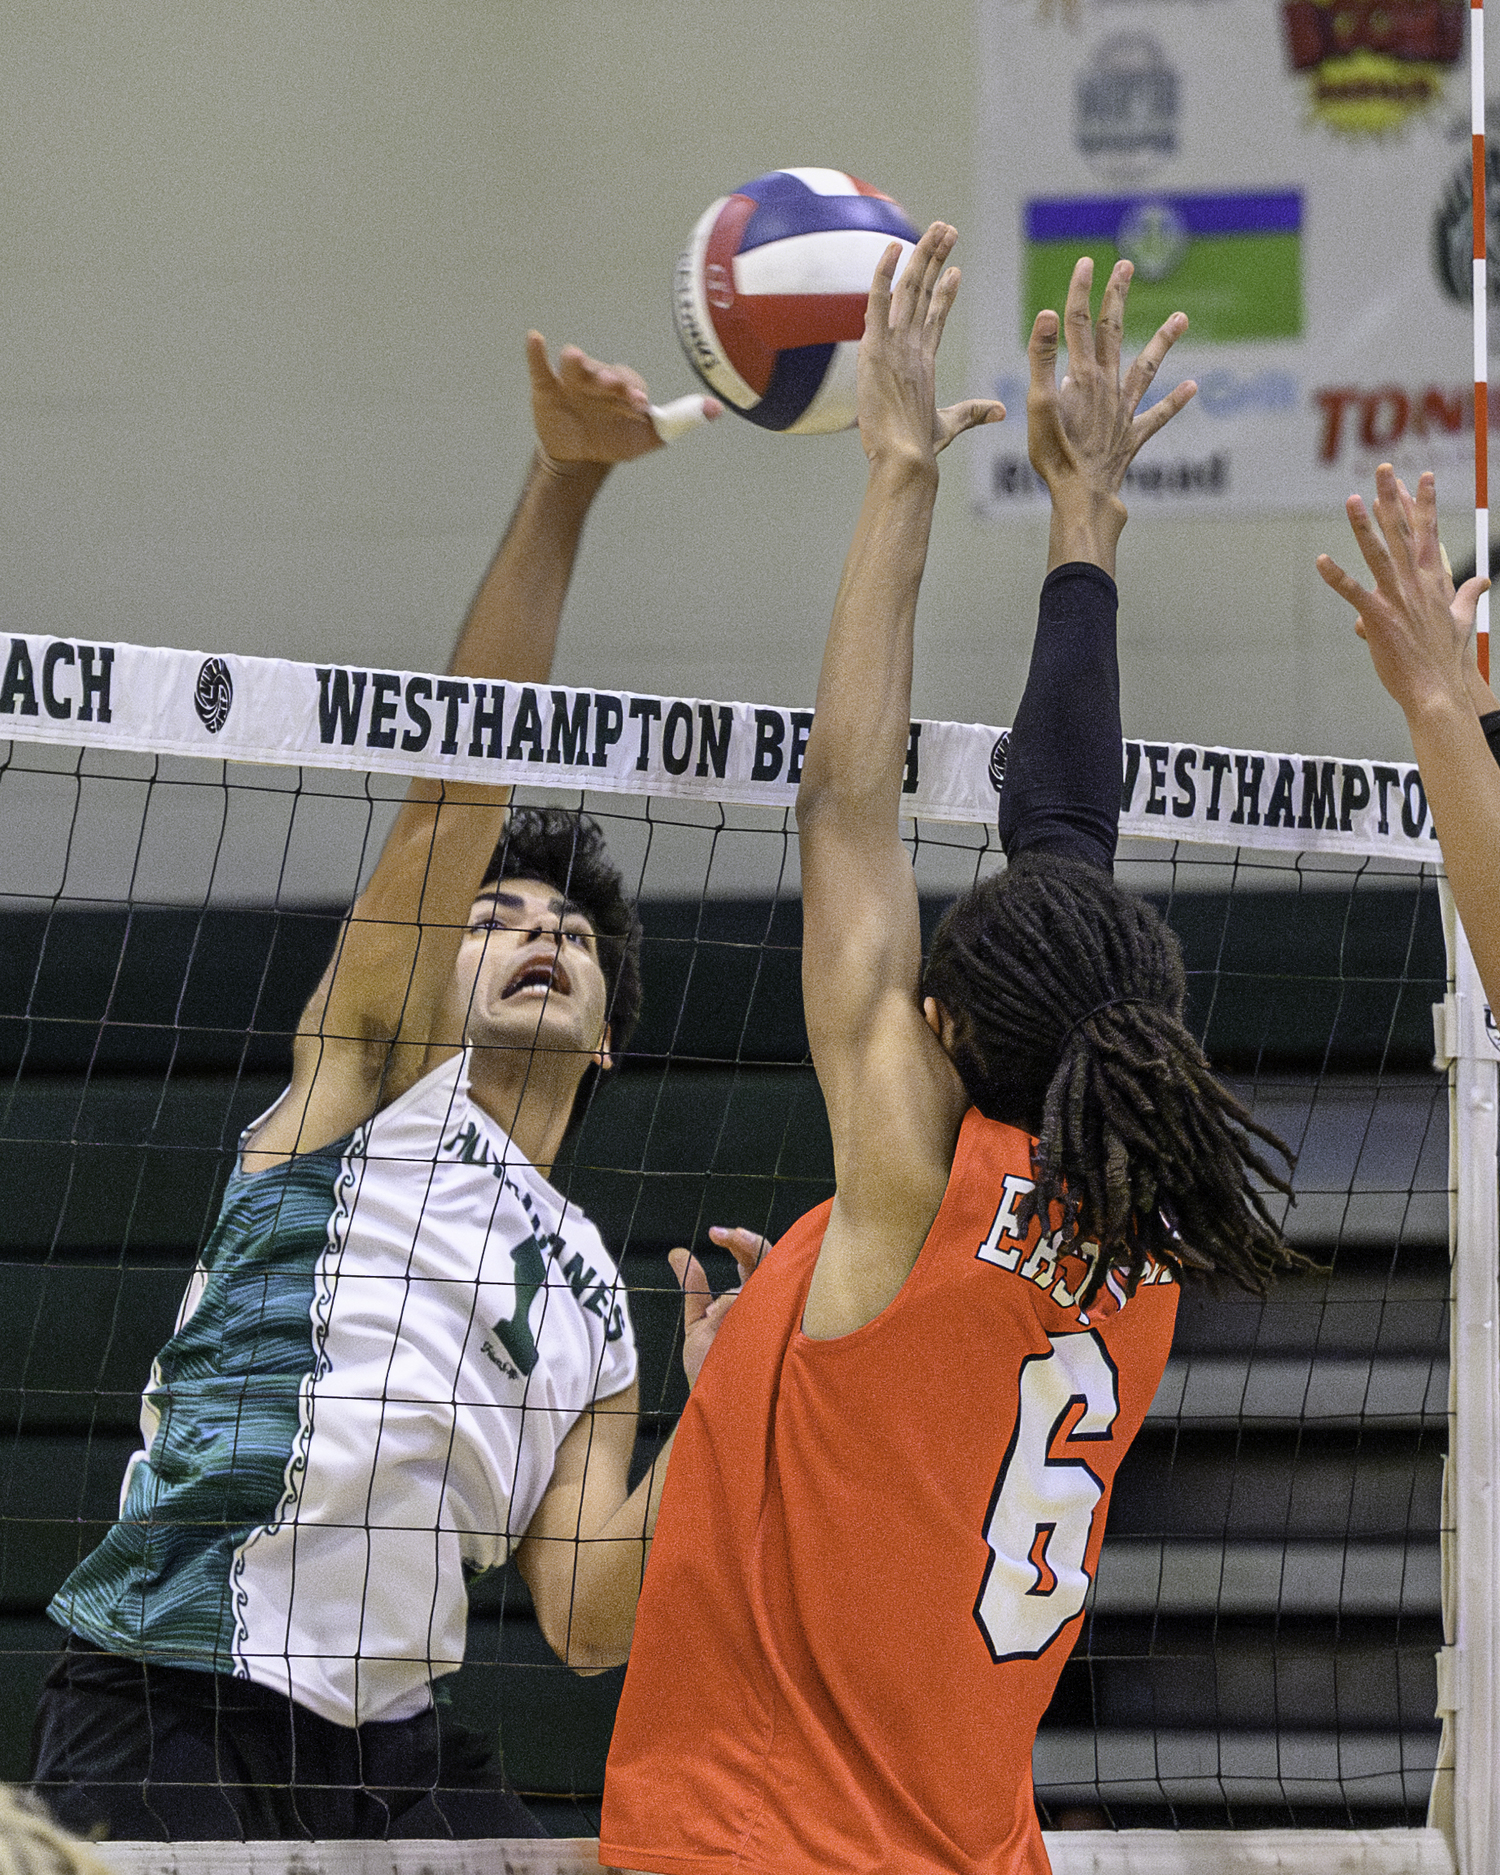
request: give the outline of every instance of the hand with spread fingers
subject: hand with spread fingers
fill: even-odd
[[[1471,578],[1456,594],[1438,539],[1435,480],[1431,473],[1422,475],[1414,498],[1387,463],[1378,468],[1373,518],[1360,496],[1352,494],[1345,508],[1375,589],[1367,591],[1328,554],[1319,555],[1317,568],[1325,582],[1356,609],[1356,632],[1367,642],[1381,682],[1408,715],[1446,704],[1456,706],[1469,699],[1474,617],[1486,581]]]
[[[1055,310],[1037,314],[1029,344],[1028,449],[1032,466],[1049,488],[1053,505],[1053,548],[1048,568],[1072,561],[1089,561],[1113,573],[1115,547],[1128,515],[1119,495],[1127,470],[1142,446],[1190,401],[1197,389],[1192,380],[1183,381],[1144,412],[1139,407],[1172,345],[1188,329],[1186,314],[1172,313],[1121,378],[1120,368],[1125,306],[1133,270],[1128,260],[1116,263],[1103,294],[1097,324],[1090,317],[1093,259],[1084,255],[1073,268],[1063,322],[1068,351],[1068,372],[1059,386],[1056,371],[1060,327]]]
[[[1477,674],[1471,647],[1476,606],[1489,582],[1471,578],[1456,593],[1438,539],[1435,478],[1424,473],[1413,498],[1388,462],[1378,467],[1373,517],[1358,494],[1350,497],[1345,509],[1374,586],[1367,590],[1326,553],[1317,558],[1319,575],[1356,610],[1356,630],[1368,645],[1382,684],[1403,709],[1457,906],[1491,1005],[1500,1004],[1500,774],[1480,722],[1480,711],[1494,707],[1493,693]]]
[[[602,364],[575,346],[564,346],[554,369],[542,334],[533,330],[527,334],[526,344],[534,422],[544,464],[556,472],[568,475],[585,464],[597,467],[628,461],[663,446],[663,440],[653,422],[647,388],[640,374],[628,366]],[[717,417],[723,410],[717,399],[703,399],[704,416]]]
[[[1480,717],[1500,709],[1500,702],[1486,678],[1480,674],[1474,654],[1474,636],[1480,598],[1488,588],[1488,579],[1475,577],[1467,578],[1461,588],[1455,588],[1451,564],[1440,540],[1439,554],[1444,576],[1443,592],[1449,604],[1450,617],[1461,630],[1467,646],[1464,661],[1467,692]],[[1397,490],[1409,524],[1416,527],[1419,501],[1397,477]],[[1365,637],[1364,624],[1356,617],[1356,633]],[[1435,510],[1435,481],[1429,473],[1426,479],[1432,483],[1432,501]]]
[[[901,251],[892,243],[880,260],[873,279],[858,362],[858,402],[861,439],[869,460],[900,459],[927,464],[962,431],[1004,418],[1004,406],[988,399],[969,399],[939,411],[935,406],[936,359],[946,320],[960,282],[959,270],[945,266],[957,237],[951,225],[935,221],[910,256],[898,282],[892,283]]]

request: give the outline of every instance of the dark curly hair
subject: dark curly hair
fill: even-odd
[[[510,810],[504,831],[484,875],[480,892],[506,878],[533,879],[554,887],[586,915],[594,931],[606,987],[606,1013],[610,1028],[611,1050],[617,1057],[626,1048],[638,1021],[642,1001],[641,960],[642,928],[624,888],[624,879],[608,853],[601,827],[587,814],[554,807],[517,806]],[[570,1130],[581,1118],[600,1072],[592,1064],[583,1077],[570,1121]]]
[[[1045,1217],[1060,1203],[1063,1239],[1100,1245],[1083,1301],[1092,1300],[1111,1268],[1125,1269],[1127,1289],[1137,1281],[1149,1256],[1178,1270],[1223,1277],[1258,1295],[1278,1269],[1312,1267],[1287,1246],[1249,1172],[1288,1196],[1291,1187],[1256,1144],[1268,1147],[1292,1167],[1295,1155],[1220,1082],[1182,1019],[1187,984],[1178,940],[1157,910],[1099,868],[1055,853],[1031,852],[970,891],[947,911],[934,937],[922,985],[955,1019],[953,1058],[972,1102],[986,1115],[1032,1133],[1035,1186],[1019,1214]]]

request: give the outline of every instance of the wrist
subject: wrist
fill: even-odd
[[[550,456],[539,442],[534,450],[533,465],[535,472],[553,482],[593,493],[601,486],[613,465],[604,461],[558,459]]]
[[[1422,729],[1439,732],[1450,731],[1456,723],[1465,723],[1472,718],[1477,724],[1480,713],[1465,688],[1437,680],[1413,689],[1406,698],[1397,697],[1413,735]]]
[[[1054,501],[1049,532],[1049,569],[1071,562],[1092,563],[1113,577],[1117,544],[1128,517],[1124,503],[1116,496],[1090,498],[1083,502]]]
[[[931,451],[917,448],[896,446],[879,448],[868,455],[869,483],[893,490],[935,491],[940,480],[936,458]]]

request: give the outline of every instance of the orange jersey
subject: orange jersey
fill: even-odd
[[[1014,1215],[1030,1185],[1030,1138],[971,1111],[964,1120],[944,1201],[908,1280],[881,1315],[846,1337],[818,1342],[801,1333],[802,1313],[830,1207],[805,1216],[762,1262],[726,1319],[690,1398],[673,1451],[609,1759],[601,1833],[601,1862],[666,1875],[970,1875],[1042,1875],[1049,1867],[1032,1801],[1031,1756],[1036,1730],[1076,1635],[1100,1548],[1113,1476],[1154,1395],[1168,1355],[1178,1292],[1165,1268],[1152,1268],[1128,1303],[1113,1278],[1085,1314],[1075,1303],[1085,1266]]]

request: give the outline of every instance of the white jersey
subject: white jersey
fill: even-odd
[[[146,1446],[127,1471],[119,1522],[57,1595],[53,1616],[110,1652],[229,1673],[272,1687],[342,1725],[407,1717],[429,1704],[431,1679],[461,1665],[466,1629],[465,1571],[500,1565],[524,1533],[550,1482],[559,1444],[586,1408],[630,1385],[637,1362],[622,1282],[593,1225],[559,1195],[470,1097],[466,1053],[436,1069],[345,1140],[267,1171],[232,1176],[218,1224],[142,1402]]]

